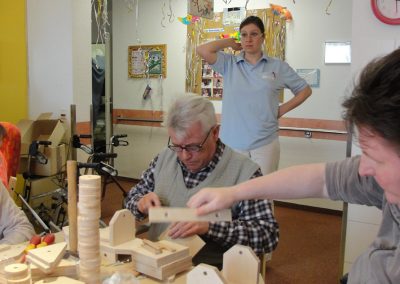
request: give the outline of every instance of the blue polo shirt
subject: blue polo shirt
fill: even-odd
[[[277,118],[279,105],[279,91],[286,87],[296,94],[308,86],[305,80],[300,77],[286,62],[263,55],[255,65],[248,63],[244,58],[243,52],[236,56],[222,52],[217,52],[217,61],[211,67],[223,76],[224,80],[220,136],[222,141],[234,149],[245,150],[251,150],[268,144],[278,137],[278,131],[279,127]]]

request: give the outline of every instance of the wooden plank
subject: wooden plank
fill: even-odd
[[[167,233],[169,229],[168,229],[162,233],[159,237],[160,240],[164,240],[179,244],[185,246],[189,248],[189,253],[192,258],[198,253],[205,244],[205,242],[197,235],[189,236],[191,237],[173,239],[169,237]]]
[[[35,282],[35,284],[42,284],[46,283],[57,284],[84,284],[84,282],[73,279],[68,277],[60,276],[61,277],[56,277],[48,278]]]
[[[58,265],[62,258],[66,250],[67,244],[64,242],[59,243],[35,249],[29,250],[27,255],[27,259],[37,266],[45,273],[50,273]]]
[[[109,224],[109,240],[111,245],[114,246],[124,243],[131,240],[135,238],[136,229],[135,226],[135,219],[133,215],[130,211],[126,209],[122,209],[115,212]]]
[[[183,258],[162,266],[157,268],[149,266],[138,261],[135,262],[135,267],[136,271],[155,278],[161,280],[165,280],[169,277],[191,268],[192,264],[190,256],[187,256]]]
[[[201,216],[196,215],[196,209],[188,208],[181,208],[159,207],[150,207],[149,210],[149,221],[156,223],[168,222],[185,221],[232,221],[232,217],[230,209],[226,209]]]
[[[205,264],[199,264],[187,274],[187,284],[223,284],[227,283],[222,276],[217,268],[213,266]],[[248,282],[244,282],[242,283],[246,283]]]
[[[69,160],[67,163],[67,167],[68,189],[68,212],[69,234],[69,250],[75,253],[77,252],[77,245],[78,241],[77,230],[78,230],[77,225],[77,161]]]
[[[222,272],[225,279],[228,283],[233,284],[237,283],[238,284],[244,283],[249,284],[256,284],[259,282],[260,266],[260,261],[251,248],[246,246],[240,245],[235,245],[223,254],[223,268]]]

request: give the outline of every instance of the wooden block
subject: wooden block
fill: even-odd
[[[162,233],[159,237],[160,240],[164,240],[175,243],[185,246],[189,248],[189,253],[192,258],[198,253],[205,244],[205,242],[197,235],[189,236],[191,237],[173,239],[168,236],[168,230],[170,229],[168,229]]]
[[[159,207],[153,207],[149,209],[149,221],[155,223],[183,221],[232,221],[232,217],[230,209],[227,209],[208,214],[201,216],[196,215],[196,209],[188,208],[181,208]]]
[[[23,243],[23,244],[14,245],[10,245],[8,248],[4,246],[2,251],[0,251],[0,265],[4,265],[8,263],[14,263],[16,259],[20,258],[22,256],[27,245],[27,243]]]
[[[34,264],[30,265],[31,272],[31,276],[33,280],[38,280],[43,279],[47,277],[68,276],[69,277],[76,278],[77,276],[77,261],[72,259],[61,259],[60,263],[56,266],[55,266],[50,274],[48,273],[43,272],[39,267]]]
[[[20,280],[26,278],[28,275],[29,277],[29,270],[27,265],[22,263],[14,263],[16,264],[11,264],[6,266],[4,269],[5,276],[7,280]]]
[[[138,261],[135,262],[135,267],[136,271],[155,278],[161,280],[165,280],[169,277],[176,274],[186,270],[192,267],[191,257],[190,256],[186,256],[186,257],[162,266],[158,268],[152,267],[142,263]]]
[[[140,261],[140,262],[149,266],[155,267],[159,267],[183,258],[189,255],[189,248],[178,244],[166,241],[160,241],[156,244],[165,245],[175,250],[175,252],[164,250],[159,254],[155,254],[147,250],[142,247],[143,241],[137,238],[133,240],[114,247],[109,244],[105,242],[100,242],[100,249],[103,255],[105,252],[116,256],[119,255],[131,255],[133,261]]]
[[[121,209],[123,210],[116,211],[109,223],[109,234],[110,234],[109,238],[111,246],[115,246],[131,240],[135,238],[136,231],[135,226],[135,219],[133,215],[130,211],[126,209]]]
[[[227,283],[222,276],[217,268],[213,266],[205,264],[199,264],[187,274],[187,284],[223,284]],[[249,283],[245,281],[245,282],[240,283],[242,284],[247,283],[245,284]]]
[[[162,251],[161,247],[159,246],[155,243],[151,241],[144,239],[143,240],[142,247],[147,250],[155,254],[160,254]]]
[[[251,248],[246,246],[240,245],[235,245],[223,254],[223,268],[222,272],[225,279],[228,283],[236,283],[257,284],[259,281],[260,265],[260,261]]]
[[[36,282],[34,283],[36,284],[43,284],[47,283],[56,284],[84,284],[84,282],[73,279],[68,277],[62,276],[58,277],[47,278]]]
[[[67,245],[64,241],[63,243],[59,243],[39,248],[28,251],[27,259],[31,262],[40,268],[43,272],[47,273],[51,273],[54,267],[58,265],[62,258],[65,252]]]
[[[28,276],[22,279],[15,280],[7,279],[7,284],[31,284],[31,278],[29,274]]]

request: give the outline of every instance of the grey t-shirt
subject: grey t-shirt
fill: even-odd
[[[371,206],[374,206],[382,210],[382,221],[377,236],[366,251],[359,256],[353,264],[349,274],[348,283],[400,283],[400,208],[396,205],[387,203],[385,198],[383,189],[379,186],[373,177],[364,177],[359,175],[358,172],[360,157],[358,156],[339,162],[328,163],[326,167],[326,184],[329,196],[332,200],[342,200],[346,202]]]

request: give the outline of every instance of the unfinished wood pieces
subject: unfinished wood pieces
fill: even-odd
[[[48,277],[66,276],[69,277],[73,278],[77,278],[77,261],[73,259],[61,259],[61,260],[57,266],[53,269],[51,273],[45,273],[36,266],[37,265],[31,264],[30,267],[32,280],[36,281]]]
[[[47,283],[52,284],[83,284],[85,283],[68,277],[60,276],[62,277],[54,277],[46,279],[45,279],[35,282],[35,284],[43,284]]]
[[[0,252],[0,265],[4,265],[12,263],[14,263],[16,259],[20,258],[23,254],[26,247],[26,246],[25,242],[24,244],[13,245],[7,246],[9,245],[5,245]]]
[[[100,255],[100,245],[99,222],[100,214],[101,210],[100,206],[101,198],[101,177],[97,175],[85,175],[79,177],[79,192],[78,215],[78,248],[80,260],[79,267],[79,278],[86,283],[100,283],[100,266],[101,262]]]
[[[161,254],[162,252],[162,251],[161,247],[151,241],[144,239],[143,240],[142,247],[147,250],[151,252],[152,253],[157,254]]]
[[[29,276],[29,270],[27,265],[26,264],[18,263],[14,263],[16,264],[11,264],[6,266],[4,269],[4,273],[7,280],[18,280],[23,279]]]
[[[131,240],[135,238],[136,229],[135,228],[135,219],[133,215],[130,211],[126,209],[121,209],[123,210],[116,211],[109,223],[109,233],[110,235],[109,240],[111,245],[115,246]]]
[[[210,265],[204,264],[199,264],[187,274],[187,284],[223,284],[227,283],[221,275],[219,271],[216,267]],[[242,284],[247,284],[247,282],[243,282]]]
[[[77,183],[77,162],[70,159],[67,163],[67,167],[68,189],[68,212],[69,234],[69,250],[76,253],[77,251]]]
[[[259,283],[260,261],[251,248],[246,246],[240,245],[235,245],[223,254],[223,269],[222,271],[224,279],[229,283],[238,283],[255,284]]]
[[[63,242],[47,246],[34,249],[28,251],[26,258],[32,263],[36,265],[41,270],[46,273],[51,273],[61,260],[66,250],[67,243]]]
[[[200,216],[196,215],[196,209],[188,208],[181,208],[159,207],[150,207],[149,210],[149,221],[154,223],[161,222],[191,221],[232,221],[232,217],[230,209],[227,209]]]
[[[173,239],[168,236],[168,230],[170,229],[168,229],[162,233],[159,238],[160,240],[164,240],[169,241],[185,246],[189,248],[189,253],[192,258],[198,253],[205,244],[205,242],[197,235],[189,236],[189,237]]]

